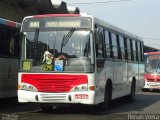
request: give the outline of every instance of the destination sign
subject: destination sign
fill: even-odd
[[[81,21],[46,21],[45,27],[73,27],[74,28],[81,27]]]
[[[160,59],[160,56],[158,55],[151,55],[147,57],[151,60],[156,59]]]
[[[36,28],[37,30],[37,28],[41,30],[53,30],[61,28],[69,28],[86,29],[90,29],[92,25],[92,23],[91,18],[85,17],[87,18],[83,17],[52,17],[54,18],[50,17],[52,18],[27,18],[27,19],[23,21],[22,30],[22,32],[31,31],[35,31]]]

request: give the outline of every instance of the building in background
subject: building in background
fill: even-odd
[[[11,21],[16,21],[21,23],[23,18],[26,16],[33,15],[39,14],[38,15],[42,14],[61,13],[65,14],[68,13],[67,6],[66,8],[66,4],[65,2],[61,2],[60,6],[57,8],[53,6],[51,2],[53,0],[1,0],[0,3],[0,17],[6,19],[13,20]]]

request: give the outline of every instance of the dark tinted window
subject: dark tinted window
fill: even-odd
[[[13,52],[15,53],[11,53],[10,48],[11,43],[12,39],[13,38],[15,34],[19,32],[19,30],[8,26],[2,25],[0,25],[0,56],[5,57],[15,56],[18,57],[19,55],[19,40],[13,43],[16,45],[14,45],[15,47],[13,48],[17,50]],[[16,38],[15,36],[15,39],[19,39],[18,35]]]

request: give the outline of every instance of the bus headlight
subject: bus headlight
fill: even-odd
[[[39,91],[36,89],[37,88],[32,85],[25,83],[20,84],[22,85],[18,85],[18,89],[21,90],[25,90],[35,92]]]
[[[88,89],[87,88],[87,84],[84,84],[76,86],[71,89],[71,92],[76,92],[87,91]]]

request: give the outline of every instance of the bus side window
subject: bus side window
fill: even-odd
[[[138,61],[138,44],[136,40],[135,44],[136,42],[135,46],[136,44],[136,61]]]
[[[109,31],[105,30],[105,56],[108,58],[112,57],[111,56],[111,51],[110,40],[109,33],[110,35]]]
[[[125,53],[125,60],[128,60],[128,56],[127,45],[127,39],[128,38],[124,37],[124,41]]]
[[[10,31],[7,27],[8,26],[0,25],[1,29],[0,30],[0,56],[9,57],[10,57],[9,48],[9,39],[10,41],[8,34]]]
[[[133,45],[133,41],[134,40],[130,39],[130,43],[131,55],[131,61],[134,61],[134,54]]]
[[[125,49],[124,40],[124,36],[123,38],[120,34],[119,38],[119,42],[121,51],[121,58],[124,59],[125,59]]]
[[[141,41],[140,46],[141,58],[141,62],[145,61],[143,60],[144,58],[143,45],[143,43]]]
[[[96,37],[95,36],[96,40],[96,57],[101,58],[105,57],[104,56],[104,54],[103,49],[104,51],[103,47],[104,49],[103,44],[103,28],[102,27],[98,27],[95,35]]]
[[[20,54],[20,33],[15,33],[11,36],[10,40],[11,38],[10,43],[10,49],[9,47],[11,55],[14,57],[19,58]]]
[[[130,60],[131,60],[131,50],[130,39],[127,38],[126,43],[127,41],[127,59]]]
[[[133,60],[136,61],[136,47],[134,39],[132,42],[133,48]]]
[[[117,60],[118,56],[118,50],[117,37],[115,33],[111,33],[112,46],[113,58],[116,58]]]
[[[140,42],[137,42],[138,50],[138,60],[140,63],[141,59],[141,54],[140,47],[141,49]]]
[[[118,59],[122,59],[122,56],[120,44],[119,35],[116,35],[117,40],[117,44],[118,54]]]

